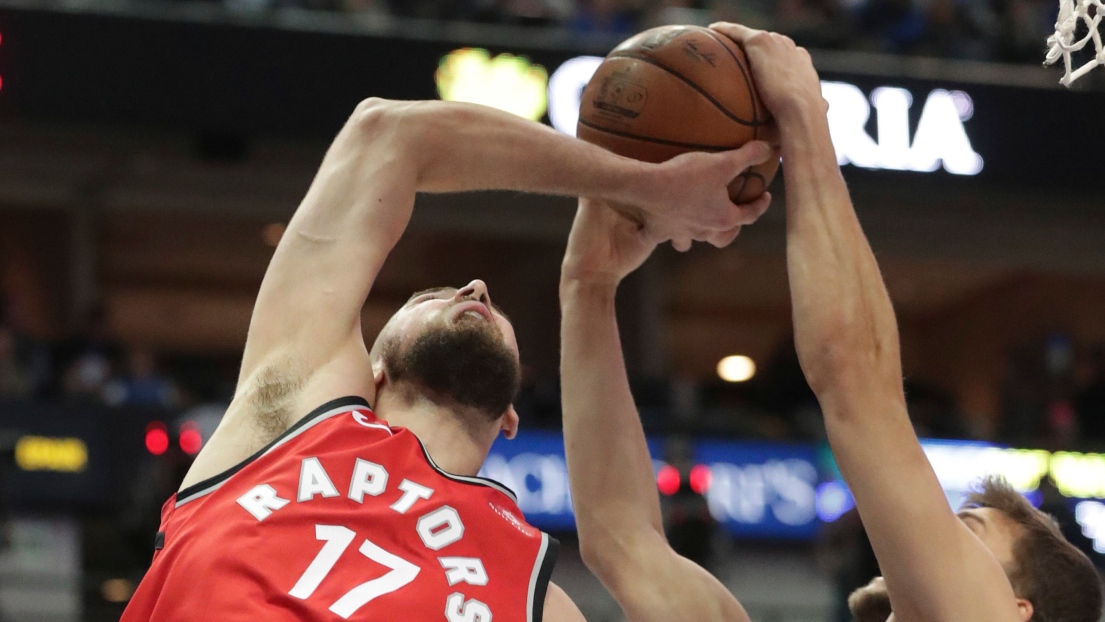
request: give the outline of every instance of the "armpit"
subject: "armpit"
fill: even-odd
[[[288,429],[295,400],[303,385],[303,375],[296,372],[291,362],[286,363],[267,365],[250,378],[243,394],[252,423],[257,430],[262,444],[267,443]]]

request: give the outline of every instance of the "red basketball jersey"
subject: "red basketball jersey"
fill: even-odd
[[[349,396],[323,405],[240,465],[177,493],[164,505],[153,563],[122,617],[122,622],[233,621],[302,622],[321,620],[494,622],[539,622],[558,543],[525,522],[511,490],[489,479],[451,475],[437,468],[417,437],[407,429],[390,427],[376,418],[363,399]]]

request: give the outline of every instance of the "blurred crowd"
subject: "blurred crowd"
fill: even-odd
[[[115,336],[101,307],[93,308],[72,334],[56,339],[42,339],[34,336],[20,325],[19,315],[0,303],[0,399],[43,400],[73,405],[87,404],[135,407],[172,411],[201,410],[213,404],[227,405],[232,395],[236,368],[234,361],[216,357],[184,355],[167,356],[143,345],[126,343]]]
[[[442,20],[457,20],[526,26],[566,28],[580,34],[605,33],[626,36],[649,27],[667,24],[708,24],[722,19],[786,33],[807,47],[979,60],[1034,63],[1042,62],[1046,38],[1053,33],[1059,5],[1055,0],[221,0],[233,8],[259,10],[280,6]]]
[[[0,312],[0,398],[33,399],[198,412],[210,410],[221,412],[232,396],[237,369],[236,357],[166,355],[116,339],[102,309],[95,308],[74,334],[51,341],[36,339],[20,327],[15,314]],[[996,441],[1024,447],[1105,451],[1105,346],[1075,345],[1059,333],[1045,339],[1030,340],[1009,354],[1000,393],[1000,413],[996,420],[967,416],[950,393],[932,384],[911,380],[906,381],[907,399],[916,430],[921,437]],[[816,400],[806,384],[790,339],[786,339],[751,381],[738,384],[673,377],[633,379],[633,389],[646,427],[654,431],[782,440],[821,440],[825,432]],[[557,429],[560,425],[560,390],[555,376],[541,376],[527,369],[516,405],[525,426]],[[219,417],[201,416],[212,430]]]

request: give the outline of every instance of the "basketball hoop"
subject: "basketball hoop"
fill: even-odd
[[[1091,71],[1095,67],[1105,64],[1105,50],[1103,46],[1101,34],[1098,29],[1105,15],[1105,5],[1102,0],[1060,0],[1060,6],[1055,33],[1046,40],[1049,47],[1046,57],[1045,64],[1049,65],[1055,63],[1061,56],[1064,60],[1065,74],[1060,83],[1068,87],[1075,81]],[[1092,39],[1095,50],[1095,57],[1076,69],[1072,67],[1072,54],[1081,51]],[[1084,37],[1076,41],[1074,36],[1081,20],[1089,30]]]

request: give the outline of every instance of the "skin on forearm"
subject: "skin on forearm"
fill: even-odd
[[[823,398],[840,386],[840,373],[861,374],[869,379],[872,373],[878,374],[878,379],[900,386],[901,377],[897,326],[892,306],[873,253],[862,231],[836,160],[824,114],[809,113],[790,116],[781,126],[787,197],[787,258],[798,352],[811,387]]]
[[[451,192],[493,189],[514,190],[547,194],[596,197],[614,201],[627,201],[633,196],[628,191],[648,182],[644,175],[647,165],[611,153],[597,146],[572,138],[544,125],[488,107],[463,103],[426,101],[422,102],[388,102],[382,106],[391,111],[401,130],[396,139],[403,142],[402,149],[417,160],[417,190],[425,192]]]
[[[629,387],[616,320],[614,303],[616,284],[566,280],[561,283],[562,327],[562,366],[564,432],[573,501],[577,509],[577,525],[582,549],[590,562],[602,567],[629,558],[634,540],[642,536],[654,537],[663,533],[662,521],[651,461],[643,431]]]

